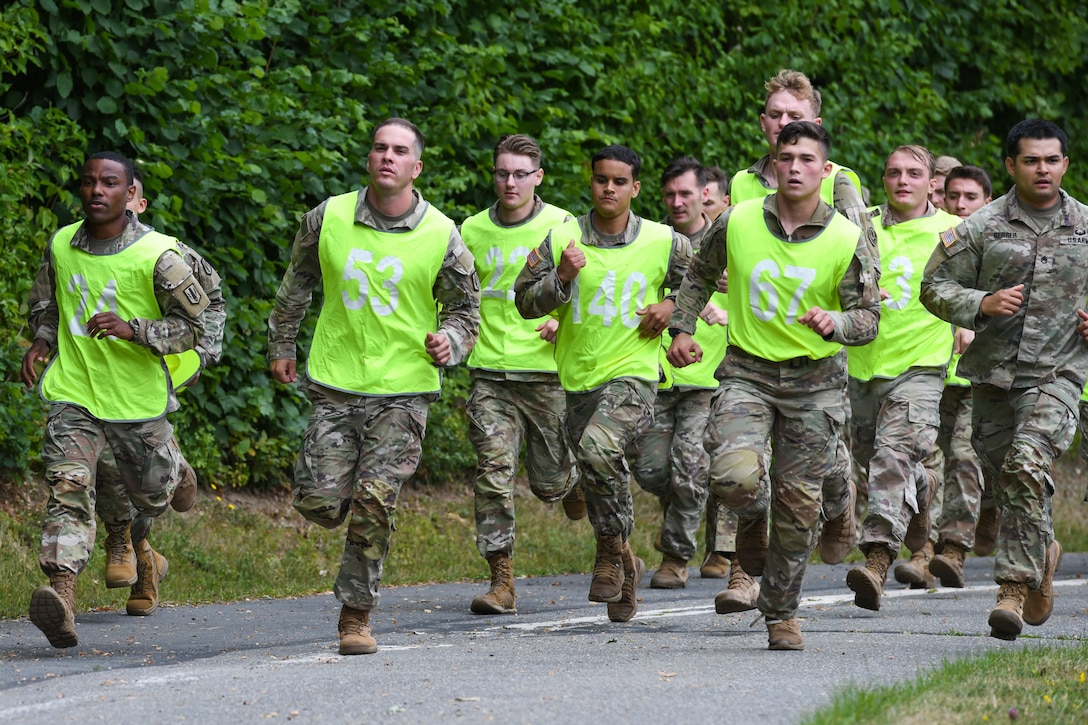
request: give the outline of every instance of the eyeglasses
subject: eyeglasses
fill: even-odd
[[[536,173],[539,169],[535,169],[530,171],[526,171],[520,170],[512,172],[501,169],[493,169],[492,173],[495,180],[499,182],[506,182],[512,175],[516,183],[522,183],[532,175]]]

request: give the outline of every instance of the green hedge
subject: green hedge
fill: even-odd
[[[50,231],[78,213],[70,182],[85,152],[112,148],[135,157],[145,173],[150,223],[200,248],[225,277],[230,315],[222,365],[208,370],[177,418],[182,442],[203,476],[231,486],[278,484],[288,475],[308,407],[295,390],[270,383],[265,360],[265,323],[300,214],[325,197],[360,185],[372,124],[393,114],[414,119],[429,137],[419,189],[448,214],[459,219],[492,202],[489,153],[498,135],[518,131],[535,135],[546,149],[546,198],[578,212],[588,207],[586,158],[608,142],[625,142],[645,157],[644,187],[635,211],[656,219],[662,215],[657,177],[670,159],[689,152],[729,170],[747,165],[763,151],[758,119],[765,79],[783,66],[807,71],[825,95],[823,118],[833,135],[835,160],[858,169],[879,202],[880,165],[892,146],[918,142],[986,167],[1004,189],[1000,142],[1011,123],[1033,114],[1061,122],[1071,135],[1073,162],[1084,157],[1081,131],[1088,97],[1081,93],[1088,22],[1083,4],[1063,1],[1034,6],[1008,1],[829,0],[770,5],[756,1],[628,3],[564,0],[536,3],[419,0],[355,3],[332,0],[17,0],[0,10],[0,95],[7,110],[0,137],[0,224],[9,252],[0,272],[0,353],[6,371],[0,391],[0,464],[16,478],[35,460],[41,407],[17,383],[18,362],[26,339],[21,306]],[[464,477],[473,460],[463,437],[462,397],[454,393],[435,407],[421,477],[432,482]],[[1073,174],[1065,186],[1083,197],[1085,181]]]

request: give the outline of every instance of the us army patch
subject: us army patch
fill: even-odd
[[[530,269],[535,268],[535,266],[541,262],[541,258],[537,248],[533,248],[527,256],[527,263]]]
[[[944,247],[947,249],[953,246],[958,239],[954,228],[951,228],[939,234]]]

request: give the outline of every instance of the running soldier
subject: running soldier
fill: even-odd
[[[144,517],[158,517],[172,501],[179,509],[193,504],[175,499],[182,464],[166,414],[178,406],[162,356],[191,350],[203,336],[209,300],[181,253],[176,239],[157,233],[127,213],[126,205],[135,195],[132,161],[119,154],[104,151],[91,156],[82,168],[80,196],[86,219],[59,229],[50,242],[32,289],[30,326],[36,338],[23,359],[21,377],[29,387],[39,381],[34,365],[57,353],[39,382],[40,396],[51,404],[41,455],[51,493],[43,522],[39,564],[51,583],[32,592],[29,617],[57,649],[78,645],[74,616],[76,579],[87,563],[95,538],[96,469],[107,445],[115,455],[129,501]],[[165,572],[164,560],[150,549],[143,536],[136,536],[137,569],[144,568],[155,587]]]
[[[692,336],[697,318],[727,266],[732,277],[728,296],[730,339],[720,391],[715,397],[707,439],[711,488],[738,515],[737,556],[746,571],[764,576],[757,603],[766,620],[770,650],[800,650],[805,646],[796,615],[806,563],[816,543],[824,488],[829,480],[845,481],[849,463],[840,452],[840,428],[844,424],[847,375],[843,345],[865,344],[876,336],[879,320],[879,292],[870,263],[869,243],[861,229],[820,199],[821,184],[834,168],[827,160],[831,142],[826,130],[811,121],[797,121],[782,128],[773,165],[779,190],[762,201],[752,200],[731,207],[713,224],[678,294],[678,307],[671,320],[673,341],[667,357],[678,368],[701,360],[702,349]],[[761,543],[769,513],[772,523],[768,550]],[[767,446],[773,451],[768,472]]]
[[[1069,164],[1066,133],[1052,122],[1036,119],[1018,122],[1007,135],[1005,165],[1015,188],[943,234],[926,268],[921,290],[923,304],[934,314],[958,326],[976,330],[976,337],[959,362],[958,373],[972,383],[973,442],[1001,513],[993,577],[1000,585],[997,604],[988,617],[992,637],[1014,641],[1026,623],[1035,626],[1045,623],[1053,610],[1053,578],[1063,552],[1053,533],[1051,500],[1054,489],[1052,463],[1069,447],[1075,435],[1078,403],[1088,368],[1088,314],[1083,309],[1088,290],[1088,208],[1060,188]]]
[[[567,394],[566,430],[577,460],[583,492],[596,540],[596,554],[588,600],[608,603],[608,615],[611,621],[626,622],[638,611],[635,590],[643,574],[643,561],[634,555],[628,541],[634,522],[626,448],[651,425],[658,383],[661,379],[660,340],[674,306],[674,293],[665,293],[678,287],[692,255],[687,238],[666,226],[638,217],[629,209],[640,188],[641,158],[628,147],[610,145],[591,159],[593,211],[550,231],[542,243],[530,252],[515,285],[515,302],[522,315],[532,319],[556,311],[560,322],[555,343],[559,378]]]
[[[370,612],[380,604],[379,586],[390,543],[399,489],[419,466],[429,404],[440,394],[441,368],[462,363],[475,343],[479,324],[479,283],[472,258],[452,221],[424,200],[413,186],[422,169],[423,135],[412,122],[392,117],[377,125],[367,162],[371,185],[326,200],[303,216],[269,322],[269,358],[272,377],[283,384],[297,381],[296,340],[316,286],[323,285],[324,298],[302,384],[313,406],[295,469],[294,506],[306,519],[331,530],[348,520],[344,554],[333,592],[342,605],[338,626],[341,655],[372,654],[378,650],[370,625]]]
[[[473,383],[466,407],[470,439],[479,455],[474,491],[477,548],[490,565],[491,583],[487,592],[473,599],[470,611],[479,614],[516,613],[516,596],[512,560],[515,536],[514,485],[523,440],[526,448],[525,465],[532,493],[544,502],[562,501],[567,517],[575,520],[585,517],[585,505],[576,482],[576,470],[562,428],[566,396],[559,382],[554,355],[554,340],[558,323],[554,318],[523,319],[513,303],[513,283],[529,250],[553,228],[572,218],[567,211],[543,202],[535,192],[544,178],[540,145],[528,136],[518,134],[501,137],[492,156],[497,203],[464,221],[460,232],[474,259],[478,278],[486,281],[481,293],[479,340],[468,360]]]

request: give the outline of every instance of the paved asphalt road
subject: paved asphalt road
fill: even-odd
[[[338,605],[330,594],[291,600],[264,600],[194,607],[168,607],[147,618],[127,617],[122,610],[78,615],[79,647],[55,651],[26,619],[0,622],[0,723],[134,722],[263,723],[466,722],[555,723],[603,721],[633,722],[795,723],[848,683],[875,685],[910,678],[950,657],[1088,640],[1088,554],[1068,554],[1056,581],[1057,600],[1052,620],[1010,644],[989,637],[986,619],[995,598],[991,559],[968,559],[966,589],[912,592],[892,583],[880,613],[857,609],[844,583],[848,565],[809,567],[802,610],[805,652],[768,652],[763,622],[750,626],[756,614],[716,616],[712,598],[724,583],[695,577],[683,591],[640,589],[640,614],[628,624],[608,623],[603,605],[588,603],[586,575],[517,580],[519,615],[482,617],[469,614],[468,603],[485,585],[472,583],[387,588],[374,620],[380,651],[372,656],[340,657],[335,646]]]

